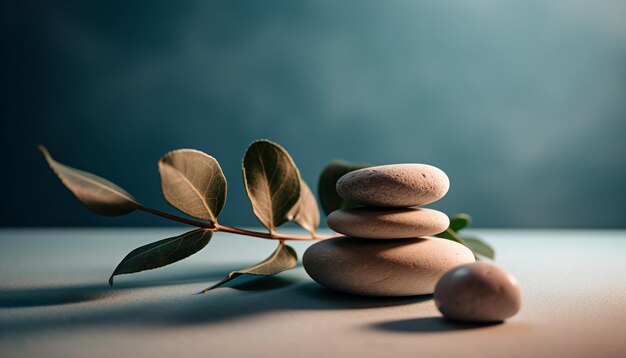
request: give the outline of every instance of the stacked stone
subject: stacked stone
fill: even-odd
[[[436,167],[424,164],[396,164],[365,168],[348,173],[339,179],[336,186],[337,193],[348,202],[359,206],[353,208],[336,210],[328,216],[327,223],[330,228],[347,236],[319,242],[311,246],[304,254],[303,264],[308,274],[319,283],[332,289],[355,294],[377,296],[407,296],[433,293],[436,282],[445,272],[456,266],[475,261],[472,252],[464,246],[452,241],[431,236],[447,230],[450,218],[440,211],[419,207],[440,200],[449,190],[449,180],[445,173]]]

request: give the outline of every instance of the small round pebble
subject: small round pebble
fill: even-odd
[[[447,193],[450,184],[447,175],[441,170],[431,165],[411,163],[412,164],[397,164],[377,166],[360,169],[346,174],[337,181],[336,188],[338,194],[345,200],[369,206],[390,207],[405,207],[425,205],[437,201]]]
[[[303,255],[303,265],[307,273],[317,282],[331,289],[353,294],[371,296],[405,296],[431,294],[438,279],[451,268],[465,263],[474,262],[474,256],[468,248],[450,240],[435,238],[417,238],[394,240],[369,239],[346,237],[341,237],[317,242],[308,248]]]
[[[445,274],[437,283],[434,294],[434,299],[437,307],[445,317],[452,320],[474,322],[499,322],[513,316],[520,310],[522,301],[520,288],[516,279],[508,272],[491,263],[477,262],[456,267]]]
[[[327,225],[335,231],[348,236],[363,238],[382,239],[396,239],[434,235],[445,231],[449,225],[449,219],[447,215],[437,210],[422,208],[412,208],[390,209],[363,207],[343,209],[332,212],[327,218]]]

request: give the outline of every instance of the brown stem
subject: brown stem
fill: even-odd
[[[181,217],[171,214],[147,207],[141,204],[135,204],[136,208],[143,211],[159,216],[175,221],[189,225],[199,227],[201,228],[214,229],[216,228],[215,224],[211,222],[203,222],[191,219]]]
[[[317,235],[306,236],[294,235],[288,235],[277,233],[269,233],[259,232],[236,228],[209,222],[205,222],[189,219],[171,214],[136,203],[135,207],[140,210],[175,221],[189,225],[213,230],[214,231],[219,231],[267,239],[274,240],[324,240],[340,236],[340,234],[334,234],[321,236]]]
[[[216,231],[219,231],[243,235],[256,237],[273,240],[302,240],[300,241],[309,240],[324,240],[340,236],[343,236],[340,234],[334,234],[321,236],[317,235],[306,236],[294,235],[286,235],[278,233],[269,233],[259,232],[236,228],[217,224],[215,224]]]

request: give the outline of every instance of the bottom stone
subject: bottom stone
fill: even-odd
[[[303,255],[303,265],[307,273],[317,282],[331,289],[353,294],[372,296],[406,296],[428,294],[432,294],[439,278],[452,268],[462,264],[475,262],[472,252],[461,244],[445,239],[428,237],[420,238],[378,240],[347,237],[340,237],[319,242],[309,247]]]

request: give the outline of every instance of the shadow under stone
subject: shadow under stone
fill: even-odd
[[[223,286],[204,294],[199,295],[192,291],[187,294],[169,295],[165,297],[152,296],[144,302],[139,301],[109,300],[133,288],[159,285],[162,281],[152,282],[148,280],[121,283],[122,288],[112,288],[104,283],[100,285],[82,285],[27,289],[0,289],[0,307],[25,307],[68,304],[93,300],[93,308],[86,306],[76,309],[50,310],[36,316],[19,314],[5,317],[0,333],[39,332],[57,329],[61,326],[65,329],[81,329],[88,327],[134,326],[139,327],[162,327],[218,324],[248,317],[284,311],[315,310],[333,311],[387,307],[419,303],[431,299],[431,295],[407,297],[364,297],[333,291],[303,277],[296,272],[272,277],[239,278],[229,286]],[[199,281],[201,277],[191,276],[169,277],[177,284]],[[201,282],[210,281],[212,276],[224,277],[220,275],[202,275]]]
[[[169,325],[212,324],[240,318],[250,316],[288,310],[336,310],[367,309],[412,304],[421,302],[431,299],[431,295],[405,297],[368,297],[346,294],[328,289],[314,282],[290,283],[272,290],[241,292],[234,295],[223,291],[227,289],[238,289],[234,287],[221,287],[204,294],[195,296],[193,300],[183,306],[179,305],[174,309],[170,309],[167,316],[151,315],[149,319],[153,323]],[[269,285],[283,285],[283,283],[276,282]],[[261,278],[257,281],[267,280],[269,278]]]
[[[230,287],[238,290],[251,292],[266,291],[283,288],[291,285],[297,283],[297,280],[293,278],[287,278],[279,276],[273,276],[263,277],[248,275],[243,275],[233,280],[233,285],[229,282],[222,287]]]
[[[369,327],[376,329],[385,331],[398,332],[417,333],[461,331],[464,330],[478,329],[500,325],[503,322],[477,323],[451,321],[443,317],[424,317],[422,318],[418,318],[399,320],[388,321],[375,324]]]
[[[363,296],[350,294],[332,290],[314,282],[309,282],[296,288],[296,294],[304,296],[311,305],[325,309],[362,309],[393,306],[417,303],[426,301],[432,299],[432,295],[409,296],[401,297],[381,297]]]

